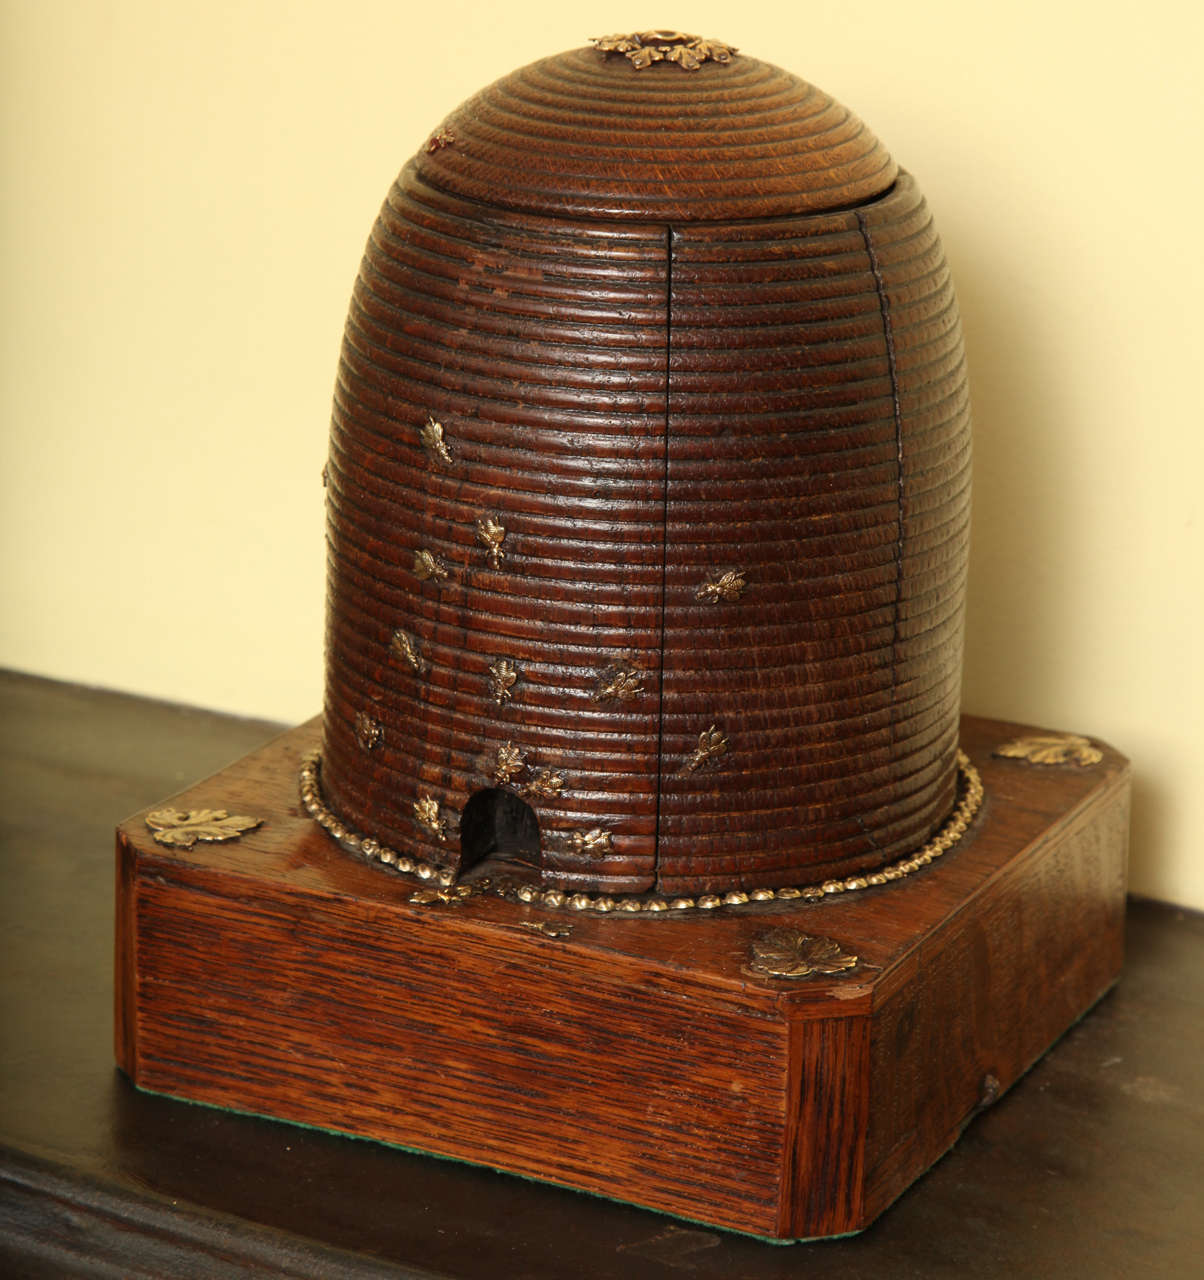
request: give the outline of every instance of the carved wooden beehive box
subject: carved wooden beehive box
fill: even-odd
[[[958,715],[969,501],[969,404],[956,305],[942,249],[917,186],[858,119],[812,85],[717,42],[651,31],[545,59],[496,82],[452,114],[396,179],[373,230],[354,291],[339,368],[326,481],[329,578],[325,714],[118,829],[116,1057],[138,1087],[443,1154],[778,1240],[851,1232],[869,1223],[1110,986],[1120,969],[1129,783],[1124,759],[1087,739]]]
[[[328,467],[330,584],[323,790],[329,807],[354,835],[464,874],[483,859],[526,865],[548,889],[609,895],[737,892],[868,874],[922,846],[954,808],[970,470],[969,406],[957,308],[939,240],[919,189],[855,115],[795,76],[718,44],[655,36],[551,57],[499,80],[453,114],[391,188],[369,242],[345,330]],[[648,48],[693,51],[687,63],[639,58]]]

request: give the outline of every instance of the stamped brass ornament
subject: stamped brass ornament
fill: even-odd
[[[772,977],[795,979],[819,975],[831,975],[851,969],[858,963],[858,956],[846,952],[831,938],[815,936],[790,928],[783,927],[770,930],[753,941],[749,966],[753,971]]]
[[[262,825],[262,819],[243,815],[231,815],[224,809],[205,809],[184,811],[164,809],[150,812],[145,820],[157,843],[168,847],[191,849],[199,842],[212,843],[231,841]]]
[[[518,679],[518,669],[507,659],[499,659],[488,667],[488,683],[492,700],[500,706],[511,699],[513,689]]]
[[[414,554],[413,570],[416,576],[422,581],[447,579],[449,575],[449,570],[442,559],[427,549],[420,549]]]
[[[637,697],[644,692],[644,673],[630,666],[617,666],[601,673],[594,697],[596,701],[621,701]]]
[[[496,785],[501,786],[508,784],[525,769],[525,755],[511,742],[506,742],[497,749],[493,772],[493,779]]]
[[[576,853],[594,853],[603,851],[611,847],[611,834],[600,828],[596,827],[591,829],[573,831],[570,835],[570,845]]]
[[[716,759],[727,752],[729,743],[727,736],[714,724],[700,734],[697,747],[683,766],[683,772],[692,772]]]
[[[555,923],[544,921],[521,921],[521,927],[531,932],[538,933],[550,938],[562,939],[572,934],[572,925]]]
[[[697,589],[696,598],[708,603],[728,602],[738,600],[747,586],[744,570],[730,570],[717,577],[710,579]]]
[[[524,787],[520,788],[520,794],[538,796],[546,798],[553,798],[559,795],[565,784],[566,779],[564,773],[548,768],[540,768]]]
[[[432,906],[436,905],[455,906],[461,905],[476,895],[477,889],[470,885],[454,885],[446,887],[421,889],[411,895],[408,900],[411,904],[421,906]]]
[[[486,516],[477,521],[476,530],[478,539],[485,548],[491,565],[495,570],[500,568],[505,555],[502,545],[506,536],[507,530],[498,520],[491,516]]]
[[[394,654],[403,659],[416,674],[421,674],[426,668],[426,663],[422,656],[419,644],[415,637],[406,631],[399,628],[394,631],[391,638],[390,647]]]
[[[424,794],[413,805],[413,812],[418,825],[440,842],[446,840],[446,820],[441,816],[440,807],[437,800],[429,794]]]
[[[364,751],[373,751],[383,740],[384,732],[382,726],[367,713],[362,711],[356,714],[354,725],[354,730],[357,742]]]
[[[1082,767],[1097,765],[1103,760],[1103,753],[1084,736],[1072,734],[1030,735],[1005,743],[992,753],[998,757],[1021,760],[1031,764],[1045,766],[1070,764]]]
[[[443,425],[435,419],[432,415],[428,415],[427,420],[420,432],[420,439],[423,446],[431,457],[446,465],[450,465],[452,461],[452,456],[448,445],[445,440]]]

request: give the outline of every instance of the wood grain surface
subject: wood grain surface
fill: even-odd
[[[961,735],[986,783],[989,801],[961,846],[909,880],[808,905],[767,904],[646,919],[551,912],[494,896],[426,905],[411,901],[418,882],[345,855],[301,813],[294,792],[298,760],[321,730],[312,722],[172,800],[179,809],[222,807],[264,818],[263,826],[230,843],[169,850],[155,843],[141,815],[122,825],[118,839],[118,1062],[143,1089],[372,1137],[611,1196],[704,1222],[780,1239],[836,1234],[864,1226],[950,1145],[981,1103],[1004,1090],[1112,983],[1119,969],[1128,786],[1126,763],[1110,750],[1100,766],[1040,768],[991,755],[1018,727],[965,719]],[[751,945],[767,928],[788,925],[832,939],[859,957],[858,967],[837,976],[790,983],[750,969]]]

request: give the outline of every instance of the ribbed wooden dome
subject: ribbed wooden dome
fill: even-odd
[[[744,56],[689,71],[667,63],[644,68],[587,49],[543,61],[499,82],[462,107],[393,185],[369,241],[349,312],[335,399],[329,468],[329,614],[322,790],[339,821],[362,837],[457,872],[487,852],[496,834],[547,887],[591,892],[676,894],[769,888],[866,873],[913,851],[931,837],[954,806],[969,502],[969,409],[956,299],[932,219],[915,184],[843,109],[790,75]]]
[[[897,177],[897,168],[882,145],[855,115],[820,90],[780,68],[737,53],[729,63],[705,62],[693,72],[667,62],[638,70],[628,59],[588,47],[538,61],[492,84],[453,112],[442,128],[455,142],[418,157],[418,177],[445,191],[514,210],[627,220],[697,221],[803,214],[854,206],[883,193]]]

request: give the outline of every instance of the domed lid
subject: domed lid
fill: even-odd
[[[497,206],[533,213],[650,221],[717,221],[817,213],[861,204],[885,192],[895,180],[898,169],[885,149],[857,117],[820,90],[780,68],[746,56],[718,42],[670,31],[601,38],[592,46],[537,61],[495,82],[460,106],[430,140],[417,162],[418,177],[436,188]]]

